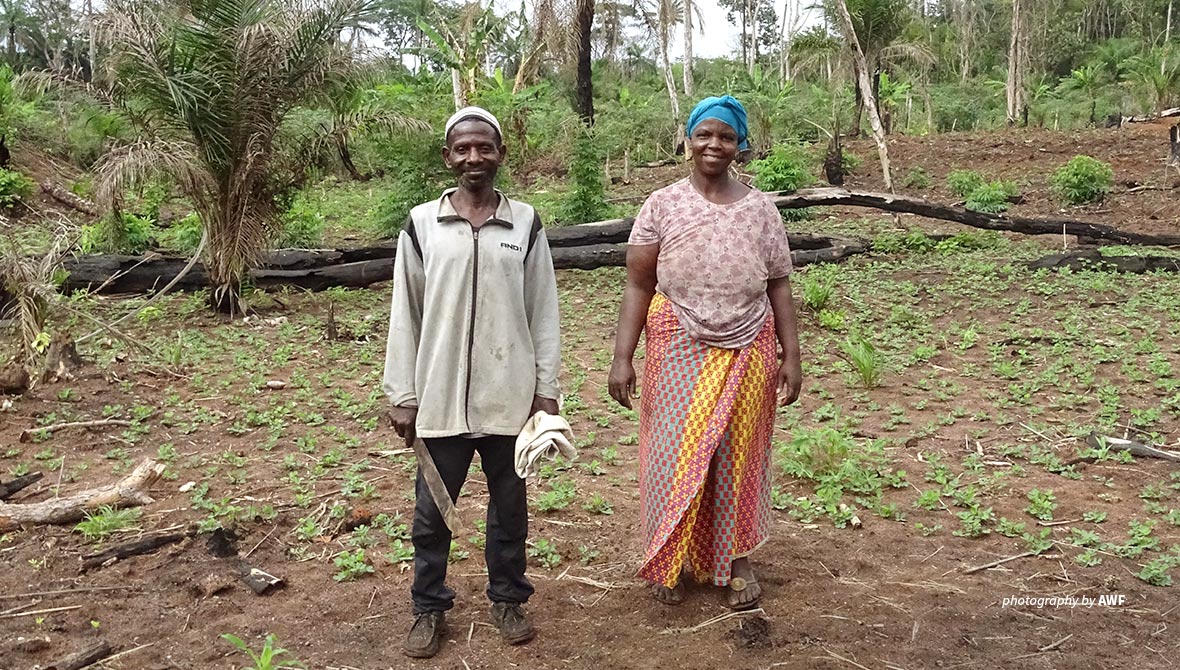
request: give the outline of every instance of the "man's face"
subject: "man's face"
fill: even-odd
[[[473,190],[493,184],[498,170],[506,155],[506,150],[494,128],[484,121],[469,119],[460,122],[453,127],[447,139],[447,143],[442,152],[445,164],[457,175],[460,188]]]

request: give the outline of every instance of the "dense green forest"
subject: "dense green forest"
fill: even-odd
[[[729,92],[749,107],[754,150],[762,156],[776,147],[816,166],[830,134],[857,134],[868,127],[847,41],[841,33],[837,5],[846,5],[867,62],[885,132],[919,134],[1025,125],[1067,129],[1102,124],[1110,117],[1150,114],[1180,103],[1180,54],[1172,0],[868,0],[824,1],[718,0],[732,26],[703,26],[699,7],[689,0],[539,0],[508,10],[498,5],[417,0],[195,0],[185,2],[2,0],[0,88],[0,198],[13,218],[36,185],[20,166],[50,160],[61,186],[97,204],[101,219],[83,222],[82,251],[139,253],[153,246],[190,253],[203,243],[215,283],[232,289],[259,249],[324,244],[325,228],[368,239],[393,235],[411,205],[433,196],[446,181],[437,152],[442,122],[459,104],[482,104],[504,120],[511,167],[503,179],[507,191],[530,193],[549,222],[568,223],[605,218],[633,207],[604,201],[601,167],[673,157],[688,110],[698,97]],[[729,57],[693,58],[691,45],[721,41],[721,33],[741,35]]]

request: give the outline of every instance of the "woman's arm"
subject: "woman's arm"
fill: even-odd
[[[634,353],[646,320],[646,315],[655,291],[657,280],[657,262],[660,244],[628,246],[627,257],[627,280],[622,300],[616,334],[613,362],[608,377],[608,388],[611,396],[624,407],[632,409],[631,399],[635,397],[636,377],[632,361]]]
[[[802,384],[801,357],[798,339],[797,320],[789,277],[785,276],[780,278],[768,280],[767,291],[774,317],[777,336],[783,353],[783,359],[778,372],[776,382],[780,406],[790,405],[798,399]]]

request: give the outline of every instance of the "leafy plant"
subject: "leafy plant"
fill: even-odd
[[[10,208],[33,193],[36,185],[34,181],[22,173],[18,171],[0,167],[0,208]]]
[[[922,167],[912,167],[905,175],[901,181],[901,185],[906,188],[919,189],[928,189],[932,184],[932,180]]]
[[[995,181],[982,184],[973,190],[966,198],[965,207],[970,210],[988,213],[998,214],[1007,210],[1009,206],[1010,189],[1005,182]]]
[[[337,570],[332,578],[337,581],[352,581],[364,575],[375,572],[373,566],[367,562],[364,549],[359,548],[354,551],[343,551],[333,559]]]
[[[793,143],[781,143],[774,146],[770,153],[764,158],[750,162],[749,169],[754,172],[753,185],[761,190],[769,192],[784,191],[793,191],[813,185],[815,179],[812,173],[811,158],[801,145]],[[779,211],[784,221],[797,221],[809,219],[814,211],[812,207],[805,209],[783,209]]]
[[[1114,174],[1109,164],[1088,156],[1080,155],[1073,158],[1054,173],[1051,178],[1053,190],[1066,204],[1079,205],[1099,201],[1107,194],[1113,185]]]
[[[861,336],[849,336],[841,345],[841,349],[848,358],[862,385],[866,388],[873,388],[879,386],[884,366],[884,358],[870,342]]]
[[[595,493],[583,506],[583,509],[593,514],[608,515],[613,514],[613,508],[610,502],[600,494]]]
[[[103,540],[116,532],[130,527],[136,523],[142,515],[142,510],[138,508],[117,509],[110,505],[103,505],[97,511],[87,512],[84,520],[75,525],[75,530],[82,533],[89,540],[94,541]]]
[[[541,565],[546,568],[553,568],[559,565],[563,559],[552,540],[539,539],[527,549],[528,556],[535,559]]]
[[[804,275],[802,283],[803,304],[805,308],[817,314],[827,306],[835,290],[835,282],[830,274],[817,272],[813,270]]]
[[[308,666],[290,656],[290,652],[278,646],[277,640],[273,634],[267,634],[261,649],[257,654],[240,638],[232,634],[227,633],[220,636],[241,652],[247,654],[253,665],[241,670],[291,670]]]
[[[609,209],[605,199],[601,155],[596,145],[592,131],[582,130],[575,141],[569,174],[572,184],[572,188],[561,208],[558,217],[562,224],[566,225],[592,222],[604,219]]]
[[[1058,507],[1052,490],[1042,491],[1038,489],[1033,489],[1027,493],[1027,497],[1030,502],[1026,508],[1026,512],[1035,518],[1045,521],[1053,520],[1053,511]]]
[[[949,189],[958,197],[964,199],[977,189],[985,184],[985,180],[982,175],[978,171],[961,169],[951,171],[948,175],[946,180]]]
[[[537,498],[537,507],[539,511],[546,512],[564,509],[572,503],[576,494],[576,486],[574,482],[566,479],[555,479],[550,484],[550,489]]]

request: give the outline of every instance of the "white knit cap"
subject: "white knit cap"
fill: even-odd
[[[445,127],[444,138],[449,136],[452,128],[460,122],[466,120],[481,120],[491,125],[496,130],[498,137],[502,139],[503,135],[500,124],[494,115],[488,111],[478,106],[469,106],[461,109],[454,113],[447,121]]]

